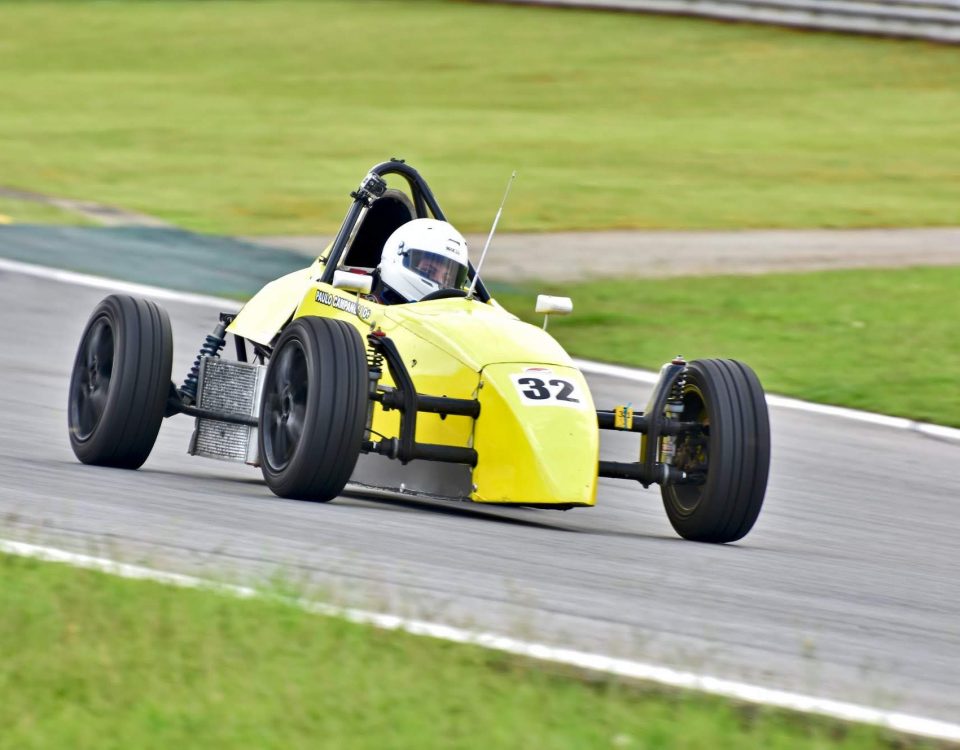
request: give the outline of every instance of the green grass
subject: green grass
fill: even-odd
[[[709,697],[644,690],[609,681],[591,682],[552,672],[498,653],[350,624],[343,620],[315,616],[268,599],[241,600],[208,591],[179,589],[9,556],[0,556],[0,748],[146,749],[178,747],[253,748],[712,748],[842,748],[913,747],[921,744],[868,728],[767,710],[739,708]]]
[[[532,314],[536,292],[551,292],[574,297],[574,314],[550,321],[550,331],[573,355],[654,368],[681,352],[687,358],[726,357],[742,359],[754,367],[769,392],[960,427],[960,267],[889,270],[863,270],[737,277],[613,280],[557,286],[493,287],[499,302],[534,323],[543,319]]]
[[[91,223],[79,215],[46,204],[0,197],[0,225],[13,224],[40,224],[85,226]]]
[[[511,168],[521,173],[501,228],[507,231],[567,228],[960,225],[960,152],[952,135],[960,118],[960,55],[946,46],[637,15],[521,8],[462,2],[10,2],[0,4],[1,182],[11,185],[112,204],[154,214],[186,228],[231,233],[330,232],[339,224],[350,191],[370,164],[394,155],[406,157],[427,175],[451,218],[464,230],[486,229]]]

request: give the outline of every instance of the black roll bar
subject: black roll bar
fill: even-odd
[[[427,218],[425,207],[437,220],[446,221],[445,216],[428,185],[416,169],[399,159],[392,159],[374,166],[365,177],[357,190],[350,193],[354,201],[348,211],[326,258],[326,264],[321,279],[323,283],[332,284],[335,271],[345,250],[352,231],[363,210],[371,205],[386,190],[386,183],[383,178],[389,175],[398,175],[405,179],[410,189],[419,218]],[[475,290],[475,296],[482,302],[489,302],[490,296],[482,281],[478,279]],[[476,273],[473,263],[469,263],[468,280],[472,281]]]

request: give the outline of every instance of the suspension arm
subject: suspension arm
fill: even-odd
[[[213,420],[235,424],[239,424],[257,427],[259,423],[258,417],[248,415],[223,412],[197,407],[186,403],[176,391],[175,387],[171,382],[171,391],[166,404],[165,417],[180,413],[200,418]]]
[[[462,399],[424,395],[418,393],[416,400],[416,411],[423,413],[435,413],[444,416],[451,415],[466,416],[477,418],[480,412],[480,402],[473,399]],[[393,409],[402,409],[404,403],[402,394],[398,390],[385,387],[378,391],[374,398],[381,403],[385,411]]]
[[[645,414],[634,415],[630,424],[624,427],[617,427],[616,422],[616,413],[611,410],[597,410],[598,426],[601,429],[616,431],[626,431],[644,434],[648,434],[650,423]],[[688,422],[672,420],[664,418],[660,425],[660,435],[674,435],[703,431],[703,425],[698,422]]]
[[[425,443],[417,443],[415,439],[418,412],[436,413],[442,416],[453,415],[479,417],[480,401],[421,395],[417,393],[411,377],[394,342],[381,331],[368,334],[368,341],[372,350],[383,357],[396,387],[392,389],[378,389],[373,398],[381,403],[385,410],[395,409],[400,412],[400,433],[398,438],[386,438],[376,442],[368,441],[364,446],[364,451],[376,453],[400,460],[403,465],[414,459],[420,459],[451,463],[459,463],[475,466],[477,462],[477,453],[474,449]]]
[[[661,485],[702,484],[705,477],[700,473],[687,473],[667,464],[656,463],[649,467],[642,463],[606,461],[600,460],[598,468],[598,476],[638,481],[646,487],[654,483]]]

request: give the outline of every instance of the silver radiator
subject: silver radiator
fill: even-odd
[[[243,415],[258,416],[266,366],[204,357],[200,363],[196,406],[206,409]],[[230,423],[211,419],[197,418],[194,432],[189,447],[188,453],[216,459],[244,462],[253,465],[259,465],[258,444],[258,429],[252,426]]]

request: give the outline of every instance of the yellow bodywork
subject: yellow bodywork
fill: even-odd
[[[387,306],[318,281],[324,269],[320,262],[270,283],[247,303],[228,328],[229,332],[268,346],[292,317],[317,316],[341,319],[355,326],[363,337],[379,328],[395,342],[419,394],[480,400],[479,418],[418,413],[416,442],[475,448],[479,457],[470,482],[469,499],[475,502],[556,506],[594,505],[596,493],[599,444],[596,412],[586,382],[562,347],[547,333],[516,318],[493,301],[486,303],[460,298]],[[372,430],[390,438],[399,434],[399,413],[383,411],[376,403]],[[394,385],[385,366],[381,385]]]

